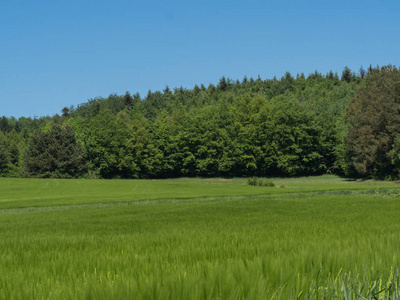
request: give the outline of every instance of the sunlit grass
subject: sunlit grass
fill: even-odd
[[[249,186],[247,178],[213,178],[209,179],[193,178],[186,178],[166,180],[79,180],[0,178],[0,209],[28,207],[41,207],[63,205],[74,205],[108,203],[126,203],[138,201],[154,200],[207,198],[218,197],[233,197],[253,195],[269,195],[293,193],[305,193],[323,191],[359,190],[389,188],[400,188],[400,184],[393,182],[382,182],[370,180],[366,181],[354,181],[330,175],[320,176],[293,178],[272,178],[268,180],[274,183],[276,187]]]
[[[398,299],[400,279],[398,264],[400,244],[400,199],[390,185],[375,183],[367,186],[362,182],[343,182],[336,177],[274,180],[277,185],[284,183],[290,191],[296,183],[300,187],[295,194],[272,194],[267,187],[264,196],[250,194],[247,189],[264,188],[247,186],[241,178],[217,184],[219,180],[183,179],[171,181],[177,185],[167,185],[168,181],[140,181],[143,187],[147,184],[155,189],[160,188],[161,200],[170,192],[170,201],[160,201],[150,197],[140,205],[120,205],[118,198],[99,206],[82,206],[73,204],[85,203],[84,196],[95,197],[96,181],[81,181],[81,188],[68,192],[62,207],[53,208],[61,203],[50,198],[54,191],[30,181],[19,181],[30,185],[27,190],[50,194],[41,204],[41,210],[31,211],[19,209],[23,192],[19,191],[15,182],[8,191],[9,198],[13,197],[12,188],[16,191],[14,201],[10,201],[6,213],[0,214],[0,299],[188,299],[317,299]],[[204,198],[188,197],[189,190],[182,192],[162,190],[190,183],[205,187],[210,190],[193,189],[197,197],[218,194],[221,190],[212,190],[213,186],[224,186],[228,192],[224,197]],[[131,193],[123,189],[136,181],[97,181],[109,185],[100,189],[99,196],[112,188],[122,196]],[[325,192],[319,180],[337,182],[338,187],[349,185],[349,190],[332,189]],[[25,207],[31,202],[36,207],[37,196],[26,194]],[[71,188],[73,180],[59,183]],[[357,190],[361,185],[369,190]],[[275,187],[276,192],[286,190]],[[176,194],[184,196],[181,200]]]

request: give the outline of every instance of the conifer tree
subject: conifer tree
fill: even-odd
[[[82,164],[80,154],[80,148],[75,138],[75,135],[72,129],[69,125],[62,126],[58,125],[53,125],[50,131],[43,132],[33,135],[26,154],[25,157],[25,175],[29,177],[41,177],[64,178],[74,177],[80,174]]]

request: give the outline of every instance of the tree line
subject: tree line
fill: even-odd
[[[16,177],[93,178],[161,178],[185,176],[294,176],[330,173],[353,176],[362,176],[382,178],[397,178],[400,168],[400,78],[398,68],[390,66],[362,69],[357,74],[346,67],[340,77],[335,73],[322,74],[316,71],[310,75],[299,74],[294,78],[288,71],[283,77],[264,80],[244,77],[241,81],[222,77],[217,85],[197,86],[192,89],[176,88],[172,90],[167,86],[163,91],[149,91],[145,97],[127,92],[123,95],[113,94],[106,98],[94,98],[76,107],[63,107],[61,114],[37,118],[8,118],[3,116],[0,120],[0,176]]]

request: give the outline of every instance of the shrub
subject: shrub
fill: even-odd
[[[254,177],[252,177],[248,179],[248,184],[254,186],[260,186],[273,187],[276,185],[271,180],[262,178]]]

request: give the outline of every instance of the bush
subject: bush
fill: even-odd
[[[254,186],[260,186],[273,187],[276,185],[270,180],[256,177],[252,177],[248,179],[248,184]]]

